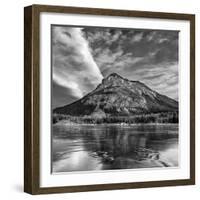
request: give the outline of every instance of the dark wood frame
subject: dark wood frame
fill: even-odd
[[[119,10],[71,7],[55,6],[44,5],[33,5],[24,8],[24,191],[31,194],[61,193],[66,192],[75,192],[92,191],[118,189],[139,188],[169,186],[184,185],[190,185],[195,184],[195,16],[191,14],[163,13],[159,12],[151,12]],[[190,23],[190,178],[182,180],[156,181],[144,182],[122,183],[93,185],[56,187],[41,188],[39,183],[40,177],[40,168],[39,170],[40,154],[39,144],[40,110],[39,96],[40,86],[39,78],[40,68],[39,63],[40,59],[39,46],[40,42],[39,31],[39,24],[40,26],[39,18],[41,12],[64,13],[73,13],[95,15],[123,16],[130,17],[155,18],[160,19],[188,20]]]

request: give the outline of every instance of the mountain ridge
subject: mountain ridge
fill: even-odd
[[[69,115],[74,116],[92,116],[97,117],[120,116],[129,116],[137,114],[155,113],[162,112],[171,112],[178,111],[178,102],[172,99],[153,90],[143,83],[138,81],[129,80],[123,77],[116,73],[112,73],[102,80],[102,82],[92,91],[80,99],[70,104],[60,107],[54,109],[53,112],[54,113]]]

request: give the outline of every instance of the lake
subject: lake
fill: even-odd
[[[178,124],[148,125],[149,124],[141,125],[120,125],[112,124],[104,125],[106,124],[94,125],[70,125],[62,123],[53,124],[52,131],[52,172],[57,173],[61,172],[84,171],[101,170],[128,169],[145,168],[178,167]]]

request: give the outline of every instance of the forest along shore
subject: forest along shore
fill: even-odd
[[[54,113],[52,117],[53,124],[63,121],[62,123],[69,124],[118,124],[122,125],[139,124],[177,124],[178,122],[178,112],[163,112],[161,113],[141,114],[130,116],[113,116],[103,117],[83,116],[73,116],[61,114],[56,114]]]

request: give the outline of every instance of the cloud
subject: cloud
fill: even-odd
[[[57,84],[54,80],[52,83],[52,107],[53,109],[60,106],[63,106],[69,103],[70,102],[72,102],[78,99],[74,96],[74,95],[72,90],[70,89]]]
[[[141,41],[143,37],[143,32],[136,34],[132,37],[131,41],[132,43]]]
[[[127,75],[127,77],[131,77],[135,80],[138,80],[144,83],[152,89],[155,90],[160,93],[168,96],[174,99],[178,100],[178,62],[173,62],[171,63],[167,62],[164,62],[154,65],[151,64],[142,66],[143,67],[139,68],[131,73],[130,71]]]
[[[78,98],[80,98],[90,91],[96,87],[96,85],[100,83],[103,77],[98,67],[93,58],[89,48],[87,40],[83,36],[81,28],[77,28],[58,26],[52,26],[52,53],[53,75],[53,79],[56,84],[66,88],[71,91],[71,94]]]
[[[167,38],[160,38],[158,41],[159,44],[161,44],[161,43],[169,41]]]
[[[157,32],[155,31],[150,31],[146,36],[146,40],[149,42],[154,40],[157,34]]]

